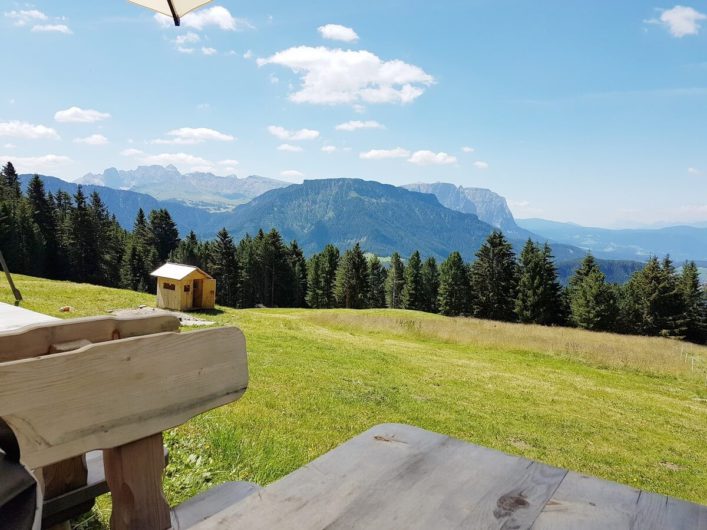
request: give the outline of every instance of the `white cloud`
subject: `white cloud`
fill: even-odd
[[[702,173],[703,172],[699,169],[694,167],[689,167],[687,170],[688,173],[692,175],[701,175]]]
[[[54,117],[57,122],[68,123],[92,123],[110,118],[111,114],[89,109],[82,109],[76,106],[74,106],[64,110],[56,112]]]
[[[157,139],[152,141],[153,144],[180,145],[193,145],[203,143],[207,141],[221,141],[228,142],[236,140],[234,136],[220,132],[216,130],[207,128],[190,128],[186,127],[173,130],[165,133],[172,138],[166,139]]]
[[[243,55],[243,58],[247,60],[251,59],[253,57],[253,53],[251,50],[247,50]]]
[[[406,158],[410,156],[410,151],[400,147],[396,148],[387,150],[383,149],[375,149],[365,152],[360,153],[359,158],[369,160],[375,160],[397,158]]]
[[[207,56],[211,56],[217,54],[217,49],[210,47],[202,47],[201,50],[202,54]]]
[[[181,170],[186,169],[192,171],[210,171],[214,169],[214,164],[206,159],[185,153],[164,153],[155,155],[148,155],[141,158],[142,163],[149,165],[173,165]]]
[[[218,162],[219,165],[228,166],[235,166],[239,165],[239,161],[234,159],[227,159]]]
[[[473,164],[477,169],[481,170],[485,170],[489,168],[489,164],[487,162],[483,161],[475,161]]]
[[[174,40],[175,45],[193,44],[194,43],[200,42],[200,36],[196,33],[192,32],[188,32],[177,36]]]
[[[105,145],[109,143],[107,138],[103,135],[99,134],[94,134],[84,138],[75,138],[73,142],[77,143],[96,146]]]
[[[68,26],[64,24],[45,24],[43,25],[34,25],[31,30],[33,32],[56,32],[65,34],[69,35],[73,34],[72,30]]]
[[[12,149],[16,148],[16,145],[11,143],[7,143],[2,146],[6,149]]]
[[[192,28],[200,30],[210,26],[217,27],[226,31],[238,31],[246,29],[252,29],[253,27],[247,20],[234,17],[229,10],[221,6],[215,6],[210,8],[198,10],[190,13],[181,18],[181,27]],[[171,27],[173,24],[173,18],[157,13],[154,17],[162,27]]]
[[[3,13],[6,17],[12,20],[15,26],[26,26],[27,24],[39,21],[44,21],[48,20],[48,16],[39,10],[33,9],[29,10],[15,10]]]
[[[296,141],[311,140],[318,138],[320,135],[319,131],[309,129],[291,130],[285,129],[284,127],[271,125],[267,129],[270,134],[282,140]]]
[[[11,161],[19,173],[24,173],[45,172],[65,165],[72,162],[70,158],[66,156],[51,154],[33,157],[18,157],[7,155],[0,155],[0,164],[4,164],[8,161]]]
[[[136,156],[144,154],[143,153],[143,151],[133,148],[129,148],[120,152],[121,155],[127,157],[132,157]]]
[[[326,145],[321,148],[322,153],[323,152],[328,153],[333,153],[337,151],[337,148],[334,146],[330,145]]]
[[[258,59],[258,66],[274,64],[286,67],[301,75],[301,88],[290,94],[289,99],[297,103],[328,104],[385,103],[410,103],[424,93],[426,87],[435,83],[434,78],[418,67],[399,60],[384,61],[371,52],[335,49],[320,47],[299,46],[287,49],[265,59]]]
[[[341,131],[353,131],[361,129],[384,129],[385,127],[377,121],[370,120],[366,121],[355,120],[339,124],[336,126],[336,130]]]
[[[324,39],[348,42],[354,42],[360,38],[355,31],[351,28],[336,24],[328,24],[318,28],[319,32]]]
[[[673,36],[680,38],[689,35],[697,35],[701,29],[700,21],[707,19],[707,15],[701,13],[690,7],[677,5],[671,9],[663,11],[661,14],[658,22],[664,25]]]
[[[281,178],[282,177],[289,178],[300,178],[304,176],[305,175],[301,172],[296,170],[285,170],[280,173]]]
[[[277,150],[287,152],[301,152],[303,151],[302,147],[294,145],[288,144],[282,144],[277,147]]]
[[[19,121],[10,121],[8,122],[0,122],[0,137],[7,137],[29,139],[58,139],[60,138],[55,129],[41,125],[36,125]]]
[[[195,50],[196,49],[183,46],[178,46],[176,50],[180,53],[186,54],[190,54],[194,53]]]
[[[475,152],[475,149],[473,147],[465,146],[461,148],[464,153],[471,153]]]
[[[416,152],[407,160],[411,163],[422,166],[431,165],[447,165],[457,163],[457,158],[444,152],[435,153],[428,150],[421,150]]]

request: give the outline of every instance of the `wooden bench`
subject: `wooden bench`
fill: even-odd
[[[22,462],[36,472],[45,489],[45,526],[55,523],[73,510],[90,508],[94,497],[108,489],[112,494],[113,509],[110,522],[113,528],[185,528],[257,490],[257,486],[247,483],[229,483],[187,502],[171,511],[162,494],[162,475],[165,460],[161,431],[174,427],[203,412],[239,399],[247,388],[248,374],[244,336],[237,328],[208,329],[186,334],[178,334],[179,321],[173,316],[160,316],[126,319],[105,317],[39,325],[0,335],[0,416],[12,430],[20,447]],[[85,454],[96,449],[103,449],[102,456],[93,453]],[[105,482],[100,474],[101,456]]]

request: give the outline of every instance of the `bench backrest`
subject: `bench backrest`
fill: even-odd
[[[87,345],[76,350],[47,356],[0,363],[0,415],[14,431],[20,446],[22,460],[29,468],[36,468],[101,448],[111,448],[133,442],[176,426],[203,412],[238,399],[247,389],[248,375],[244,335],[237,328],[218,328],[180,334],[171,332]]]

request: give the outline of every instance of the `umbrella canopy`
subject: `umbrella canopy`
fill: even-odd
[[[128,0],[134,3],[146,7],[157,12],[173,18],[176,26],[180,26],[180,18],[193,10],[211,2],[211,0]]]

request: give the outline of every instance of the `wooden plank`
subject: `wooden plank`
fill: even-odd
[[[162,476],[164,469],[164,458],[162,432],[112,449],[104,450],[104,465],[106,480],[111,491],[112,505],[110,524],[112,530],[129,530],[139,528],[155,530],[165,530],[171,527],[170,510],[162,492]]]
[[[262,491],[262,487],[256,484],[248,482],[226,482],[210,489],[194,497],[175,507],[172,511],[172,525],[175,530],[185,530],[190,528],[209,517],[214,515],[251,495]]]
[[[195,528],[240,527],[252,529],[294,528],[529,528],[564,477],[565,471],[504,454],[412,427],[399,425],[380,425],[344,444],[262,491],[196,526]]]
[[[179,319],[172,315],[150,315],[137,317],[122,317],[107,316],[83,318],[37,324],[20,329],[0,334],[0,362],[4,362],[35,357],[52,353],[52,346],[77,341],[87,341],[93,343],[99,343],[112,340],[179,330]]]
[[[0,364],[0,414],[16,434],[21,450],[22,459],[29,468],[36,468],[96,449],[114,447],[158,433],[183,423],[195,415],[236,400],[246,391],[248,379],[245,338],[238,328],[217,328],[182,334],[164,333],[95,344],[70,352]]]
[[[580,474],[569,472],[533,526],[533,530],[558,530],[568,528],[580,530],[632,530],[693,529],[704,528],[707,524],[707,508],[694,504],[661,495],[648,493],[616,483]],[[701,513],[704,517],[700,524]]]

